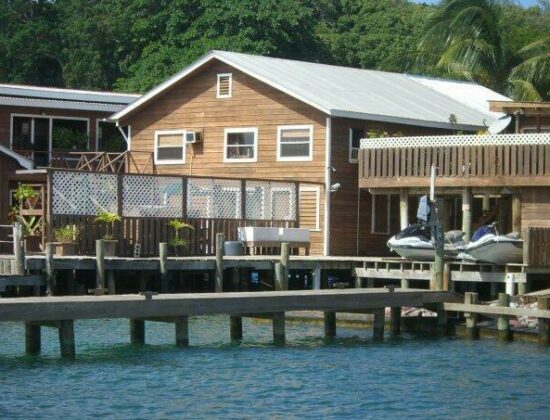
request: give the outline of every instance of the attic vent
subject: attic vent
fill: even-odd
[[[232,74],[228,73],[223,74],[217,74],[217,93],[216,98],[227,98],[231,97],[232,93]]]

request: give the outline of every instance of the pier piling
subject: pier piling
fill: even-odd
[[[168,245],[165,241],[159,244],[159,263],[160,267],[161,285],[161,293],[168,293],[168,271],[167,267],[168,253]]]
[[[59,322],[59,336],[61,356],[65,358],[74,359],[76,355],[75,346],[74,328],[74,324],[73,320],[63,320]]]
[[[336,313],[334,312],[324,312],[324,325],[325,337],[330,338],[335,337],[336,335]]]
[[[477,324],[478,314],[474,313],[466,313],[464,314],[466,321],[466,328],[467,338],[471,340],[475,340],[479,339],[479,328]],[[477,293],[470,292],[466,292],[465,297],[465,304],[479,304],[479,297]]]
[[[230,339],[233,340],[240,340],[244,337],[243,336],[242,317],[236,316],[230,316]]]
[[[538,340],[539,344],[547,346],[550,345],[550,319],[538,318],[538,331],[539,335]],[[540,296],[537,298],[538,306],[538,310],[546,310],[550,309],[550,296]]]
[[[384,336],[385,316],[385,308],[375,309],[373,312],[374,317],[373,324],[373,339],[377,341],[382,341]]]
[[[273,340],[276,345],[284,345],[286,340],[285,327],[285,312],[277,312],[273,314],[273,320],[272,318],[273,326]]]
[[[288,290],[288,281],[290,265],[289,262],[290,252],[290,248],[288,243],[284,242],[281,245],[281,255],[280,262],[282,266],[283,270],[283,281],[284,285],[285,285],[283,290]]]
[[[401,307],[392,307],[391,310],[391,330],[392,334],[396,335],[400,334],[401,324]]]
[[[54,293],[54,289],[55,275],[53,267],[54,263],[54,245],[51,243],[46,243],[46,247],[45,270],[46,294],[48,296],[52,296]]]
[[[509,317],[504,315],[500,315],[497,319],[498,340],[503,341],[511,341],[512,337],[509,320]],[[498,306],[509,307],[510,305],[510,295],[503,293],[499,293],[498,298]]]
[[[31,355],[40,353],[41,348],[41,326],[31,323],[25,323],[25,347],[26,353]]]
[[[189,336],[188,315],[177,316],[174,323],[175,323],[176,347],[185,347],[189,346]]]
[[[224,241],[224,233],[216,233],[216,260],[215,283],[215,292],[220,293],[218,292],[223,292],[223,275],[224,267],[223,269]]]
[[[130,336],[132,345],[145,345],[145,321],[137,319],[130,319]]]
[[[105,264],[104,243],[103,239],[97,239],[96,242],[96,287],[97,291],[104,290],[105,288]]]
[[[13,246],[15,261],[15,275],[25,275],[25,251],[23,237],[23,228],[20,222],[15,222],[13,228]]]

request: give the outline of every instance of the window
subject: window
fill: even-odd
[[[390,209],[391,195],[372,195],[372,216],[371,233],[376,234],[389,234],[390,230]]]
[[[230,98],[232,95],[232,74],[230,73],[217,74],[217,89],[216,98]]]
[[[257,128],[233,128],[224,130],[224,162],[257,162],[257,137],[258,133]]]
[[[312,160],[313,129],[312,125],[300,125],[298,126],[279,126],[277,132],[278,141],[277,144],[277,159],[280,161],[308,161]]]
[[[300,228],[308,228],[313,231],[320,231],[320,209],[319,205],[320,201],[320,188],[317,186],[301,186],[299,192]]]
[[[360,146],[360,141],[364,136],[364,129],[350,128],[349,133],[349,163],[358,163],[358,157]]]
[[[155,164],[185,164],[185,130],[174,130],[172,131],[155,131],[155,143],[154,156]]]

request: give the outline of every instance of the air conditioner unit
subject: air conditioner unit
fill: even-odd
[[[201,137],[202,133],[199,131],[189,131],[188,133],[187,131],[185,137],[187,145],[188,144],[192,144],[199,143],[201,142]]]

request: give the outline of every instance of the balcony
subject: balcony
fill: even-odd
[[[437,185],[441,187],[491,187],[550,186],[550,133],[530,134],[470,135],[407,137],[362,139],[359,155],[359,188],[384,188],[425,187],[429,186],[431,165],[436,165]]]

